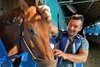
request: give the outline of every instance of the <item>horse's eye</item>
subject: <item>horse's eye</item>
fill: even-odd
[[[28,29],[28,32],[34,34],[34,31],[32,29]]]

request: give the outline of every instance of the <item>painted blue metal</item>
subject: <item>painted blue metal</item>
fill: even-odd
[[[21,57],[22,56],[21,62],[19,66],[20,67],[28,67],[28,66],[32,67],[36,67],[37,64],[33,61],[32,57],[29,52],[24,52],[21,54],[10,57],[8,55],[3,43],[1,39],[0,40],[0,67],[13,67],[13,65],[11,61],[11,59]]]
[[[37,67],[37,65],[33,60],[31,54],[28,52],[26,52],[22,57],[21,62],[19,66],[20,67]]]
[[[8,56],[8,55],[5,48],[1,39],[0,40],[0,58],[3,58]],[[5,60],[7,61],[0,61],[0,67],[13,67],[13,66],[10,60]]]
[[[99,35],[100,37],[99,33],[100,35],[100,22],[86,27],[84,29],[86,34],[90,35],[94,35],[98,36]]]

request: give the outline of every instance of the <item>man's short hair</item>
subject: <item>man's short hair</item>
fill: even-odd
[[[84,19],[83,15],[75,14],[76,15],[72,15],[71,18],[72,19],[77,20],[81,20],[83,26]]]

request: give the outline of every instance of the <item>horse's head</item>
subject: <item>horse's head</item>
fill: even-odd
[[[21,7],[25,14],[25,19],[23,24],[24,26],[24,31],[23,29],[24,34],[24,38],[29,47],[35,56],[38,58],[46,60],[52,60],[53,62],[54,59],[51,47],[50,46],[49,38],[51,26],[50,28],[51,23],[52,24],[50,19],[48,22],[48,18],[47,18],[41,14],[39,12],[36,7],[27,5],[26,2],[23,1],[24,4],[22,5],[21,3]]]

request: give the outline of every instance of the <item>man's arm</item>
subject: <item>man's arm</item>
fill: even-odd
[[[73,62],[78,63],[80,63],[83,62],[81,63],[86,62],[88,55],[88,51],[86,51],[82,49],[79,50],[79,54],[71,54],[65,53],[57,49],[56,49],[53,51],[55,56],[56,55],[59,57],[61,57],[66,60],[66,59]]]
[[[52,24],[51,33],[54,37],[55,36],[58,34],[58,29],[54,26]]]
[[[67,59],[73,62],[79,63],[83,62],[81,63],[86,62],[88,55],[88,51],[86,51],[81,48],[79,51],[79,54],[73,55],[75,54],[67,54],[66,52],[66,58],[64,59]]]

